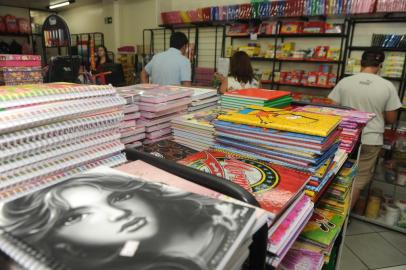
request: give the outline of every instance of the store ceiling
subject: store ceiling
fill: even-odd
[[[66,0],[0,0],[0,5],[12,6],[15,7],[30,8],[34,9],[47,10],[49,5],[52,4],[61,3],[59,2],[64,2]],[[68,6],[56,9],[53,11],[58,11],[71,8],[83,5],[100,2],[103,0],[76,0],[76,1]]]

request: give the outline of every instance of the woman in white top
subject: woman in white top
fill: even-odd
[[[227,78],[220,75],[221,84],[219,90],[223,94],[230,90],[242,89],[253,88],[259,88],[259,83],[254,77],[253,69],[251,63],[249,56],[243,51],[239,51],[234,53],[230,59],[230,74]]]

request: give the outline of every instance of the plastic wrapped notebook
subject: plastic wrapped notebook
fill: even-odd
[[[138,103],[140,110],[144,111],[153,112],[160,112],[170,110],[175,108],[179,108],[183,106],[188,105],[191,103],[191,99],[188,97],[184,98],[180,98],[182,99],[173,100],[159,103],[154,103],[140,102]]]
[[[224,121],[267,128],[279,130],[326,137],[337,127],[341,120],[341,118],[337,116],[315,114],[315,113],[298,112],[257,106],[249,106],[237,112],[230,112],[225,115],[220,115],[217,119]]]
[[[139,93],[140,95],[140,100],[141,102],[150,103],[154,103],[156,104],[169,102],[170,101],[188,97],[191,97],[193,91],[189,89],[185,88],[174,87],[168,86],[162,86],[160,87],[143,91]]]
[[[244,246],[245,240],[253,236],[252,228],[257,221],[257,209],[245,205],[204,196],[158,182],[147,180],[146,175],[132,175],[104,167],[100,167],[87,173],[76,175],[62,182],[26,195],[21,198],[2,204],[0,218],[0,249],[26,269],[75,269],[79,270],[102,269],[166,269],[215,270],[228,269],[235,254],[240,254],[239,246]]]
[[[241,185],[253,193],[262,208],[270,212],[274,218],[280,215],[283,211],[297,196],[301,192],[308,181],[311,175],[282,167],[265,163],[260,161],[218,151],[204,151],[192,155],[180,161],[181,164],[207,172]]]
[[[289,96],[291,93],[287,91],[272,90],[264,89],[250,88],[252,89],[246,89],[234,90],[226,92],[225,95],[228,96],[238,97],[245,98],[261,100],[272,100],[286,96]]]

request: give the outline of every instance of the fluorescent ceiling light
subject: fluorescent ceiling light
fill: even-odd
[[[63,2],[55,4],[49,6],[49,9],[54,9],[69,5],[70,3],[70,1],[66,1],[64,2]]]

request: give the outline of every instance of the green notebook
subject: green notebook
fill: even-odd
[[[318,244],[322,246],[330,246],[334,242],[342,228],[345,219],[344,216],[327,211],[318,209],[315,209],[313,215],[302,232],[300,237],[305,240]]]

